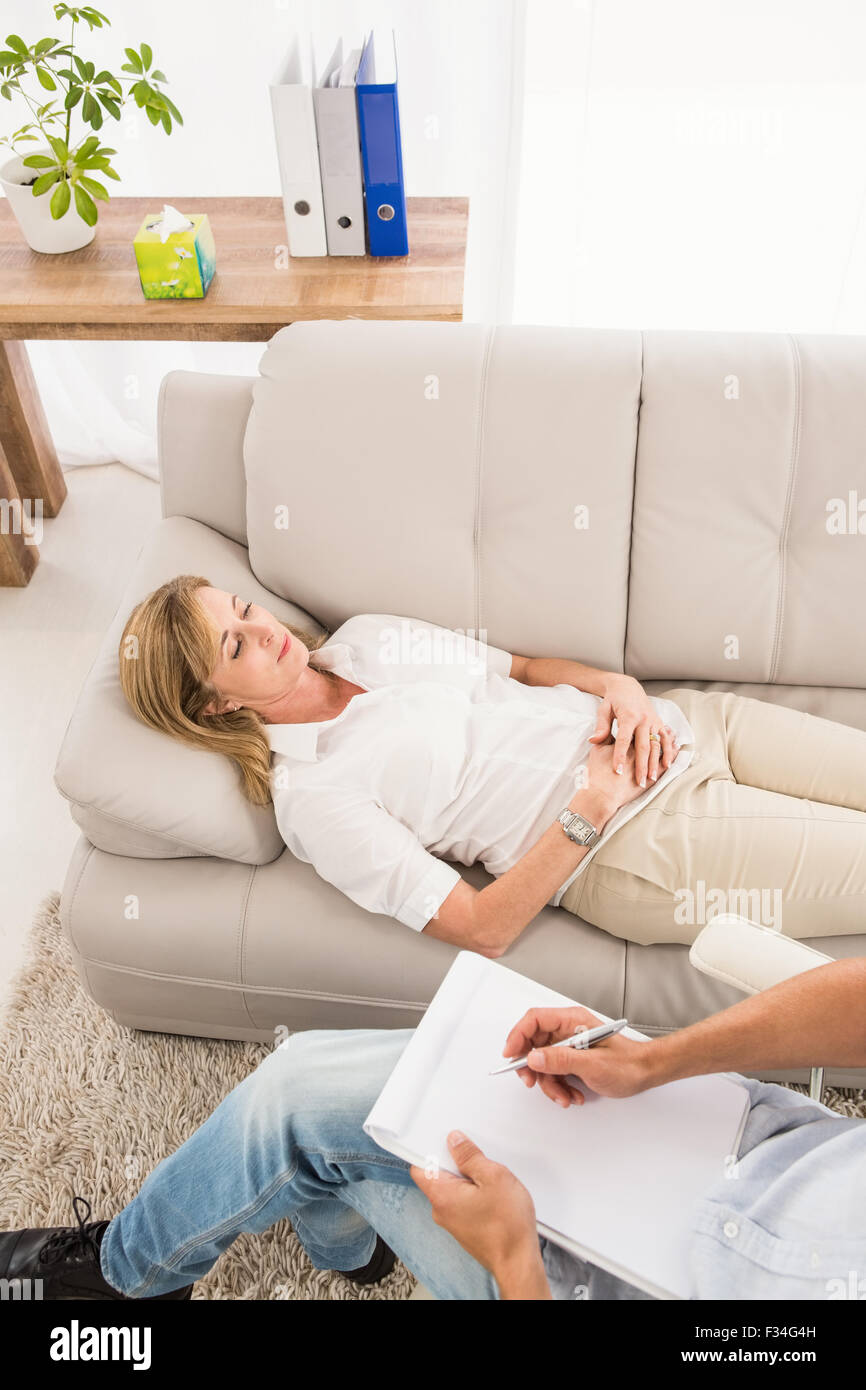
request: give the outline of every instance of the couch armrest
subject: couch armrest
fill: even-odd
[[[244,436],[252,402],[252,389],[257,378],[172,370],[162,379],[158,401],[158,446],[163,517],[183,516],[199,522],[246,547],[246,484],[243,449]]]
[[[758,993],[786,979],[831,961],[832,957],[827,956],[800,942],[734,914],[721,914],[710,921],[699,934],[690,950],[689,957],[693,966],[701,972],[750,994]]]

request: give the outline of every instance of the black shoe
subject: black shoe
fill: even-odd
[[[376,1245],[372,1256],[366,1265],[358,1269],[350,1271],[337,1271],[345,1277],[360,1285],[371,1285],[377,1283],[386,1277],[394,1267],[396,1260],[396,1255],[377,1233]]]
[[[32,1228],[0,1233],[0,1279],[22,1281],[22,1297],[50,1300],[130,1300],[107,1282],[101,1271],[99,1254],[101,1241],[109,1221],[90,1222],[91,1205],[84,1199],[75,1195],[72,1203],[78,1225],[64,1228]],[[193,1285],[153,1297],[166,1300],[190,1299]],[[86,1211],[84,1217],[79,1213],[79,1202]]]

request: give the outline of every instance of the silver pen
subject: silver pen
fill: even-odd
[[[595,1043],[617,1034],[624,1028],[628,1026],[626,1018],[614,1022],[606,1023],[590,1029],[585,1029],[556,1044],[548,1044],[548,1046],[569,1046],[578,1050],[586,1049]],[[523,1057],[509,1062],[502,1066],[492,1070],[489,1074],[494,1075],[524,1068],[528,1065],[527,1058]]]

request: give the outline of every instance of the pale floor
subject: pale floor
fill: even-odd
[[[34,912],[47,893],[62,886],[68,861],[79,832],[52,780],[56,756],[81,687],[117,607],[142,544],[160,514],[158,484],[116,463],[68,470],[66,476],[69,494],[57,518],[45,521],[39,563],[29,585],[22,589],[0,588],[0,711],[0,884],[3,890],[0,917],[0,1013],[7,995],[9,983],[22,958],[24,943]]]

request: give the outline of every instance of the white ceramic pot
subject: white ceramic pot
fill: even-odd
[[[88,225],[79,215],[72,200],[64,216],[56,220],[51,217],[50,204],[53,188],[37,198],[33,196],[32,187],[23,182],[44,171],[23,165],[23,156],[16,155],[0,166],[0,183],[27,242],[33,250],[44,253],[60,253],[81,249],[94,239],[96,228]],[[28,150],[27,154],[51,154],[50,148],[45,147]]]

